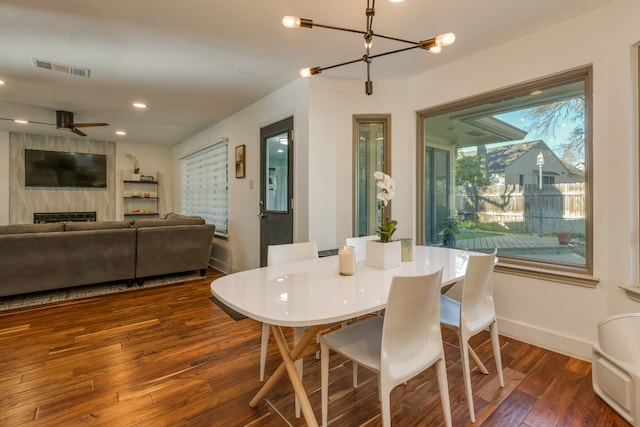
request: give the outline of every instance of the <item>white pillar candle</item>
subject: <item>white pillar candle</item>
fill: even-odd
[[[341,246],[338,251],[339,265],[339,273],[342,275],[354,275],[356,270],[355,251],[354,247],[350,246]]]

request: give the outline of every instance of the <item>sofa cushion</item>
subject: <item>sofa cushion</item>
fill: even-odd
[[[198,216],[192,216],[184,215],[172,212],[170,212],[164,216],[164,219],[190,219],[188,218],[194,219],[192,218],[198,219],[202,219],[202,217]]]
[[[91,221],[87,222],[67,222],[65,225],[65,231],[78,231],[91,230],[110,229],[131,228],[132,226],[131,221]]]
[[[182,225],[201,225],[205,224],[204,218],[199,217],[186,217],[178,219],[138,219],[134,220],[133,226],[136,228],[149,227],[160,227]]]
[[[0,226],[0,235],[11,234],[35,233],[48,232],[59,232],[64,231],[64,223],[58,222],[54,223],[34,224],[14,224],[10,225]]]

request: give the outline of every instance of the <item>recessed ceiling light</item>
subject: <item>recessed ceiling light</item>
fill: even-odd
[[[0,80],[0,86],[5,84],[6,82],[4,80]]]
[[[117,130],[115,133],[118,135],[119,135],[123,136],[127,134],[126,133],[125,131]]]
[[[28,121],[26,120],[19,119],[15,119],[14,122],[21,124],[28,124]]]
[[[133,103],[133,105],[136,109],[137,108],[143,109],[147,107],[147,105],[143,103],[137,102]]]

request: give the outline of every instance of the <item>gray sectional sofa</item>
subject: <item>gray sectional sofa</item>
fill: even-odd
[[[215,226],[205,223],[202,218],[170,214],[164,219],[138,219],[131,221],[78,222],[10,225],[0,226],[0,296],[11,295],[90,284],[117,281],[136,281],[141,285],[144,278],[165,274],[199,270],[202,276],[208,265]]]

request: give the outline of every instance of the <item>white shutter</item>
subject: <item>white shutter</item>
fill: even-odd
[[[224,140],[181,158],[182,182],[182,214],[189,215],[197,215],[203,217],[207,223],[215,224],[215,235],[228,237],[228,142]]]

